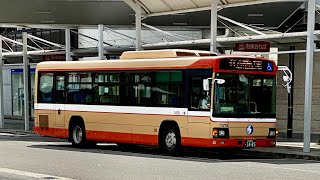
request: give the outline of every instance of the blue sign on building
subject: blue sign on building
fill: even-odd
[[[21,68],[17,69],[11,69],[11,73],[14,74],[16,74],[23,73],[23,69]],[[35,68],[30,68],[30,73],[35,73]]]

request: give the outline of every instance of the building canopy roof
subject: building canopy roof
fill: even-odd
[[[124,2],[125,2],[134,9],[136,5],[140,5],[147,16],[156,16],[169,14],[176,13],[180,13],[198,11],[208,10],[211,8],[211,4],[212,0],[124,0]],[[306,0],[216,0],[217,2],[218,8],[222,8],[249,5],[266,3],[275,2],[306,2]]]
[[[211,0],[33,0],[32,2],[24,0],[1,0],[0,5],[0,27],[20,27],[55,28],[64,28],[67,26],[72,26],[76,27],[90,25],[96,26],[97,24],[114,25],[134,25],[135,19],[135,9],[138,4],[142,7],[142,13],[146,16],[155,16],[178,13],[193,12],[197,11],[199,13],[188,15],[191,19],[187,25],[193,26],[206,25],[210,22],[209,13],[201,13],[205,10],[209,10],[211,6]],[[217,0],[219,10],[224,9],[219,13],[226,14],[222,11],[228,7],[243,6],[253,4],[269,3],[272,2],[301,2],[306,0]],[[155,19],[147,20],[151,25],[171,25],[166,22],[172,18],[168,16],[160,16]],[[283,8],[287,17],[296,7],[292,7],[291,3],[289,3],[287,8]],[[239,15],[231,16],[237,10],[233,9],[229,18],[234,18],[239,17]],[[266,9],[261,12],[261,6],[257,7],[257,13],[260,8],[260,13],[265,13]],[[209,21],[203,24],[204,18]],[[278,14],[284,14],[281,10]]]

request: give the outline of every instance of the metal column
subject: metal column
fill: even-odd
[[[141,41],[141,11],[142,13],[141,7],[140,5],[136,5],[136,8],[135,13],[136,13],[135,17],[136,33],[136,51],[142,50]]]
[[[0,34],[0,128],[4,128],[4,104],[3,87],[3,69],[2,71],[3,66],[2,49],[2,37]]]
[[[289,56],[289,69],[291,70],[292,74],[292,80],[290,84],[291,86],[291,90],[289,94],[288,92],[288,114],[287,131],[287,138],[292,138],[293,119],[293,105],[294,95],[293,97],[294,89],[294,67],[295,55],[294,53],[290,53]],[[295,46],[290,46],[290,51],[294,51],[295,50]]]
[[[71,57],[71,39],[70,32],[70,28],[66,28],[65,31],[65,45],[66,57],[66,61],[70,61],[72,60]]]
[[[314,42],[314,38],[315,16],[315,0],[309,0],[308,2],[308,6],[307,35],[306,56],[306,69],[305,74],[306,72],[305,83],[305,92],[304,113],[304,141],[303,152],[310,152],[310,146],[311,124],[311,119],[312,115],[311,111],[312,105],[312,89],[313,67],[313,62]]]
[[[27,40],[28,40],[27,36],[27,32],[23,32],[22,34],[23,42],[23,69],[24,87],[24,112],[25,126],[25,130],[28,131],[29,129],[29,121],[30,117],[29,110],[30,106],[29,105],[29,66],[27,50]]]
[[[210,30],[211,36],[210,34],[211,39],[210,44],[210,52],[212,53],[216,51],[217,47],[217,43],[216,39],[217,35],[217,0],[211,0],[211,26]]]
[[[103,45],[104,39],[103,34],[104,28],[103,24],[99,24],[98,27],[98,29],[99,33],[98,31],[99,36],[98,41],[99,42],[98,45],[99,43],[98,48],[98,55],[100,60],[103,60],[104,58],[104,43]]]

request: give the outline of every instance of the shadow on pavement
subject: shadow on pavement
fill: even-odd
[[[239,162],[247,161],[248,162],[256,162],[274,164],[303,164],[307,162],[303,160],[292,159],[292,161],[288,161],[288,158],[283,157],[270,153],[269,154],[237,149],[209,149],[189,148],[185,148],[184,153],[177,156],[170,156],[163,153],[156,147],[152,147],[133,145],[126,148],[121,148],[114,144],[104,143],[100,143],[96,146],[88,148],[75,148],[68,142],[64,139],[60,139],[47,137],[42,137],[34,134],[30,135],[24,135],[20,136],[16,134],[6,134],[0,133],[0,141],[35,142],[33,145],[26,146],[30,148],[47,149],[63,151],[83,152],[92,153],[107,154],[112,155],[129,156],[166,159],[189,161],[205,162],[212,163],[224,161]],[[309,163],[320,163],[319,161],[306,161]],[[41,142],[41,145],[36,143]]]
[[[133,145],[132,147],[124,149],[125,148],[120,148],[115,144],[99,144],[94,147],[83,149],[73,147],[67,143],[65,144],[59,144],[37,145],[32,145],[27,147],[33,148],[48,149],[66,151],[83,152],[104,154],[125,156],[129,156],[149,158],[170,159],[174,160],[191,161],[212,163],[225,162],[255,162],[273,164],[303,164],[307,162],[304,160],[297,160],[293,159],[289,161],[287,158],[280,158],[276,156],[268,156],[262,155],[258,153],[253,152],[249,152],[242,150],[218,149],[206,149],[186,148],[183,153],[178,156],[173,156],[167,155],[163,153],[156,147],[152,147]],[[309,163],[320,163],[320,162],[316,161],[306,161]]]

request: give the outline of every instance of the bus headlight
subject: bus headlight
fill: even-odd
[[[212,134],[214,138],[228,138],[229,136],[229,130],[226,128],[214,128]]]
[[[269,128],[269,130],[268,137],[272,138],[276,137],[277,133],[276,129],[274,128]]]
[[[225,134],[225,130],[219,130],[218,132],[218,136],[225,136],[226,132]]]

